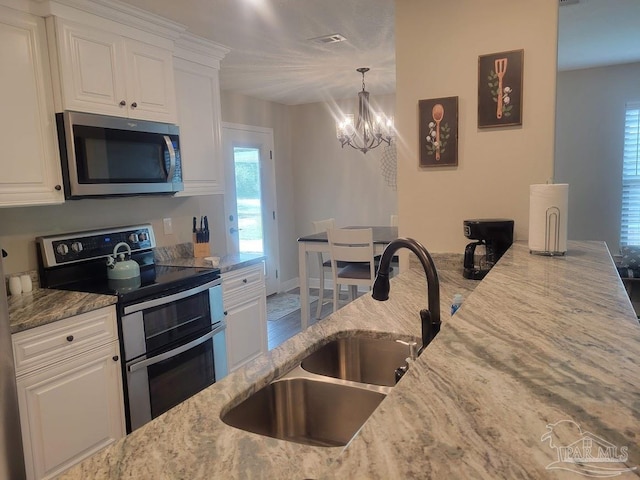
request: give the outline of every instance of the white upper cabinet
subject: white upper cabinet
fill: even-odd
[[[44,21],[40,18],[0,6],[0,111],[0,142],[2,149],[0,160],[0,207],[60,203],[64,202],[53,103]]]
[[[177,195],[224,194],[224,173],[221,152],[221,115],[219,77],[219,62],[227,51],[222,47],[192,37],[188,39],[183,38],[178,43],[174,60],[178,119],[180,130],[180,142],[184,191]]]
[[[129,116],[137,118],[154,120],[172,123],[176,123],[176,103],[172,52],[154,46],[149,44],[125,38],[124,45],[126,67],[127,89],[129,101],[127,107],[129,111]]]
[[[171,123],[176,123],[175,91],[172,52],[163,48],[119,35],[113,32],[105,31],[59,18],[50,17],[47,21],[49,30],[55,32],[55,45],[54,52],[57,57],[57,67],[54,71],[54,81],[61,96],[59,110],[70,110]]]

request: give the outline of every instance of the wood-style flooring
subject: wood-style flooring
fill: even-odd
[[[268,349],[271,350],[301,331],[301,310],[299,309],[275,321],[267,321],[268,333]],[[333,290],[325,290],[323,305],[321,312],[321,319],[326,317],[333,312],[333,304],[332,302]],[[309,326],[319,321],[315,317],[318,299],[310,304],[310,314]],[[318,297],[318,288],[310,288],[310,295]],[[299,287],[286,292],[299,295]],[[348,295],[344,291],[341,295],[341,299],[346,300]],[[267,302],[269,301],[269,297],[267,297]]]

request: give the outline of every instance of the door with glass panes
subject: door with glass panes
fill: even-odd
[[[266,257],[265,266],[267,296],[278,292],[279,286],[278,272],[279,266],[275,192],[275,171],[273,149],[273,129],[227,123],[223,123],[222,133],[223,155],[225,163],[226,186],[225,205],[225,221],[228,253],[262,254]]]

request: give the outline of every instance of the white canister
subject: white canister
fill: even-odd
[[[11,276],[9,279],[9,290],[12,296],[13,295],[20,295],[22,292],[22,287],[21,283],[20,278],[19,276]]]
[[[22,291],[22,293],[27,293],[31,292],[33,287],[32,283],[31,276],[27,274],[24,274],[20,276],[20,280]]]

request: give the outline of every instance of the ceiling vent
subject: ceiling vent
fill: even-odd
[[[309,39],[311,42],[324,45],[327,44],[338,43],[346,40],[346,38],[340,34],[336,33],[336,34],[327,35],[313,38]]]
[[[578,4],[580,0],[559,0],[559,5],[561,6],[565,6],[569,5]]]

